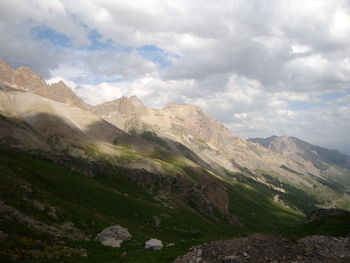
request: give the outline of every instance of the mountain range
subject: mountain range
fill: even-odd
[[[335,150],[330,150],[319,146],[313,145],[309,143],[294,137],[280,136],[273,136],[266,138],[250,138],[249,141],[255,142],[260,144],[266,148],[280,153],[289,157],[296,160],[301,157],[302,158],[311,161],[314,165],[316,167],[322,170],[326,170],[333,166],[339,167],[346,170],[350,170],[350,157]]]
[[[53,246],[52,238],[79,239],[72,245],[88,247],[87,242],[106,226],[116,223],[128,228],[136,240],[126,248],[145,255],[139,244],[154,235],[169,244],[178,244],[165,260],[169,260],[195,243],[257,231],[274,231],[300,221],[312,210],[322,207],[350,208],[350,157],[340,153],[307,143],[294,137],[276,136],[244,140],[235,135],[217,120],[210,117],[198,106],[186,104],[168,104],[162,109],[147,108],[136,96],[124,97],[95,106],[87,104],[80,98],[62,81],[48,85],[43,78],[26,67],[15,69],[0,61],[0,159],[2,183],[0,198],[0,234],[13,237],[11,244],[26,238],[29,244],[24,244],[24,252],[18,253],[8,244],[4,258],[10,254],[29,259],[38,239],[53,255],[62,248]],[[59,228],[66,223],[81,235],[70,236],[68,228]],[[50,237],[36,237],[37,230]],[[105,251],[103,246],[91,250]],[[17,229],[26,229],[25,235]],[[55,229],[54,234],[46,229]],[[43,224],[48,228],[38,228]],[[122,249],[118,256],[122,257]]]

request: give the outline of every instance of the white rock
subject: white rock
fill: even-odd
[[[116,226],[111,226],[106,228],[100,233],[97,235],[95,239],[101,242],[103,245],[117,248],[120,247],[123,241],[129,240],[133,237],[131,235],[126,228],[124,228],[118,225],[114,225]]]
[[[119,248],[121,245],[123,241],[122,240],[118,240],[111,238],[112,239],[107,239],[102,242],[101,241],[102,245],[112,247]]]
[[[151,238],[151,239],[145,242],[145,249],[161,250],[163,247],[162,241],[160,240]]]
[[[175,243],[170,243],[165,246],[165,247],[169,248],[167,247],[171,247],[175,246]]]

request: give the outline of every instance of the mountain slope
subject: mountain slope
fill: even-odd
[[[93,236],[110,224],[121,224],[131,230],[136,239],[122,251],[131,250],[144,256],[149,254],[143,251],[143,242],[154,234],[168,243],[177,243],[168,257],[165,252],[144,262],[167,262],[184,249],[196,243],[254,231],[275,231],[301,220],[303,215],[320,206],[341,205],[338,200],[349,203],[344,197],[346,191],[337,187],[312,162],[301,157],[298,161],[252,142],[247,142],[234,135],[219,122],[211,118],[197,106],[182,104],[170,104],[159,110],[147,108],[137,97],[123,98],[96,106],[79,105],[71,94],[63,92],[60,99],[51,94],[61,94],[59,90],[63,83],[47,86],[40,76],[30,72],[24,82],[16,81],[14,70],[7,72],[0,68],[0,171],[3,187],[0,195],[0,243],[3,235],[8,237],[3,243],[10,245],[2,253],[22,256],[16,249],[17,243],[26,247],[25,254],[36,247],[35,239],[41,240],[50,248],[58,240],[64,243],[70,228],[79,237]],[[87,248],[89,254],[100,253],[106,256],[104,262],[111,262],[110,251],[91,240],[68,244]],[[127,262],[138,262],[134,253]],[[57,218],[50,218],[53,210],[58,211]],[[90,262],[99,262],[97,257],[89,257]],[[58,228],[63,224],[69,228],[65,229]],[[6,213],[12,214],[10,219],[6,217]],[[39,235],[35,234],[35,229],[39,229]],[[23,244],[23,239],[31,242]]]
[[[45,81],[41,76],[33,72],[27,67],[20,67],[17,69],[13,69],[4,62],[0,61],[0,82],[14,88],[32,92],[33,93],[56,101],[69,104],[83,109],[86,109],[90,106],[87,104],[80,98],[62,81],[49,85]]]
[[[0,82],[2,82],[2,114],[7,118],[7,129],[3,129],[3,141],[10,142],[22,139],[22,143],[33,144],[38,141],[47,148],[81,158],[106,159],[111,163],[158,173],[180,174],[184,176],[189,176],[195,181],[203,177],[216,177],[222,182],[233,182],[238,180],[237,174],[242,174],[254,181],[280,193],[273,197],[276,202],[299,209],[296,205],[280,198],[287,191],[286,184],[307,192],[326,205],[344,197],[348,183],[341,189],[325,176],[323,171],[311,161],[302,157],[292,158],[254,143],[243,140],[234,135],[218,121],[211,118],[197,106],[184,104],[169,104],[159,110],[147,108],[137,97],[124,98],[94,106],[74,107],[70,104],[56,102],[42,98],[47,90],[55,90],[56,85],[47,85],[40,76],[25,68],[14,70],[3,63],[0,69]],[[19,129],[18,125],[9,125],[9,119],[27,125],[30,129]],[[61,100],[67,102],[76,95],[62,93]],[[17,81],[17,75],[21,76],[25,81]],[[32,93],[38,94],[45,90],[39,98]],[[223,207],[219,201],[216,207]],[[19,135],[11,133],[14,129]],[[57,86],[65,86],[62,82]],[[31,135],[24,136],[25,132]]]
[[[330,150],[319,146],[313,145],[309,143],[294,137],[280,136],[281,137],[274,136],[266,138],[252,138],[248,140],[251,141],[256,142],[267,148],[275,151],[295,158],[298,156],[310,161],[317,167],[324,168],[330,165],[336,165],[344,169],[350,170],[350,157],[335,150]]]
[[[218,173],[224,174],[224,169],[234,172],[256,173],[259,170],[265,170],[291,177],[292,175],[279,167],[283,164],[301,173],[307,169],[311,172],[317,175],[319,171],[312,164],[304,161],[300,164],[294,162],[289,159],[266,149],[255,144],[248,143],[234,135],[218,121],[211,118],[196,106],[184,104],[169,104],[160,110],[150,109],[144,106],[136,97],[126,98],[125,97],[114,101],[95,106],[92,110],[101,117],[127,132],[142,134],[145,132],[152,132],[161,139],[168,139],[166,143],[169,147],[179,151],[176,146],[171,144],[171,141],[179,142],[187,147],[208,163]]]
[[[13,147],[25,150],[35,150],[40,155],[45,155],[51,159],[71,169],[90,176],[96,176],[101,170],[105,171],[109,169],[104,163],[114,166],[129,168],[137,170],[142,169],[144,172],[142,177],[130,178],[146,188],[160,187],[164,193],[180,199],[186,203],[191,203],[195,210],[212,220],[222,217],[234,226],[236,220],[230,206],[230,195],[232,186],[219,179],[209,172],[186,158],[143,138],[128,134],[124,132],[93,114],[72,106],[60,103],[20,90],[9,88],[3,88],[0,92],[0,108],[2,116],[0,139],[1,144],[5,147]],[[89,168],[91,166],[88,162],[96,163],[96,166]],[[70,156],[78,159],[74,161],[69,161]],[[264,213],[270,213],[267,208],[263,208]],[[146,175],[146,171],[154,174]],[[265,202],[271,202],[267,198]]]
[[[350,175],[349,168],[350,160],[350,156],[345,155],[336,151],[313,145],[294,137],[280,136],[281,137],[274,136],[266,138],[251,138],[249,140],[260,144],[266,148],[282,154],[292,159],[297,162],[301,160],[307,160],[314,164],[321,172],[321,176],[314,179],[331,188],[339,190],[345,193],[350,193]],[[346,200],[349,197],[345,197]]]
[[[294,158],[263,147],[256,143],[245,141],[235,136],[219,122],[206,115],[199,107],[185,104],[170,104],[159,110],[148,108],[134,96],[130,98],[124,97],[114,101],[95,106],[91,110],[106,120],[129,133],[142,135],[143,137],[191,159],[194,162],[219,175],[226,180],[232,180],[232,174],[241,173],[257,182],[264,184],[271,189],[277,189],[281,192],[275,196],[275,200],[288,206],[288,201],[279,194],[286,192],[286,185],[290,185],[314,196],[326,206],[338,205],[342,207],[349,207],[348,187],[350,183],[347,175],[340,171],[336,167],[332,167],[327,174],[310,160],[301,156]],[[339,174],[336,182],[327,175]],[[188,154],[188,150],[196,155],[194,157]],[[343,185],[339,185],[342,179]],[[289,202],[289,206],[295,206]]]
[[[309,143],[294,137],[280,136],[281,137],[274,136],[266,138],[252,138],[248,140],[260,144],[266,148],[282,154],[296,161],[301,160],[307,160],[313,163],[316,168],[320,169],[323,173],[334,174],[341,173],[350,169],[350,156],[346,155],[334,150],[330,150],[322,147],[313,145]]]

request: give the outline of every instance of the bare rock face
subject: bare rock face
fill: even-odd
[[[122,97],[116,100],[108,102],[103,103],[92,108],[90,109],[94,112],[98,114],[106,116],[112,114],[117,113],[125,115],[134,115],[143,114],[148,111],[148,108],[135,96],[133,96],[129,98],[125,97]]]
[[[58,102],[64,103],[78,107],[82,109],[88,109],[89,105],[87,104],[80,98],[62,81],[60,81],[49,86],[45,81],[40,75],[33,72],[27,67],[20,67],[17,69],[13,69],[5,63],[0,61],[0,83],[2,82],[15,88],[31,92],[44,97],[54,100]]]
[[[53,100],[71,105],[78,107],[82,109],[88,109],[89,107],[86,103],[73,92],[72,89],[67,86],[63,81],[59,81],[48,86],[49,92],[48,98],[52,99]]]
[[[101,242],[102,245],[119,248],[121,245],[123,241],[131,240],[132,236],[131,235],[126,228],[124,228],[118,225],[114,225],[106,228],[100,233],[96,236],[96,240]]]
[[[154,240],[153,238],[145,242],[145,249],[161,250],[163,248],[163,244],[161,240],[155,239]]]
[[[209,202],[223,214],[225,215],[229,214],[228,205],[229,207],[229,198],[226,187],[225,186],[212,180],[205,179],[201,181],[200,188],[203,193],[204,193]]]

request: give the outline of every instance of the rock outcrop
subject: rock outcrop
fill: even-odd
[[[124,167],[115,167],[100,163],[91,161],[87,161],[80,158],[74,158],[67,156],[56,156],[55,161],[74,171],[78,172],[90,177],[97,176],[108,173],[126,177],[133,181],[134,183],[152,191],[155,189],[161,189],[161,194],[170,198],[175,198],[193,206],[195,210],[208,217],[215,218],[214,208],[216,209],[224,215],[232,225],[241,226],[241,223],[232,215],[230,215],[228,210],[229,200],[227,190],[225,186],[210,178],[202,177],[198,185],[193,185],[193,182],[187,176],[181,175],[172,176],[167,174],[153,173],[143,169],[135,169]]]
[[[160,250],[163,248],[163,244],[161,240],[151,238],[151,239],[145,242],[145,247],[143,248],[147,249]]]
[[[97,235],[95,239],[103,244],[103,245],[118,248],[122,245],[123,241],[131,240],[132,236],[131,235],[126,228],[124,228],[118,225],[114,225],[106,228],[101,232]]]
[[[91,240],[90,236],[86,235],[74,226],[72,222],[66,221],[61,224],[49,225],[41,221],[35,219],[31,217],[19,210],[5,203],[4,201],[0,200],[0,216],[5,215],[17,221],[22,223],[31,229],[33,229],[36,231],[44,233],[58,237],[63,237],[68,238],[72,240],[83,240],[87,241]]]
[[[173,263],[234,263],[261,262],[272,263],[270,262],[299,263],[317,262],[330,263],[338,262],[344,263],[350,261],[350,237],[312,236],[303,238],[296,240],[279,236],[269,235],[255,235],[252,236],[230,240],[214,242],[193,247],[190,252],[183,256],[176,259]]]

